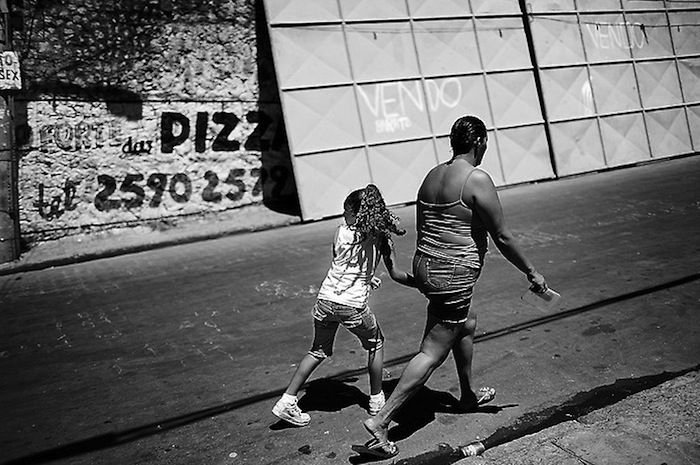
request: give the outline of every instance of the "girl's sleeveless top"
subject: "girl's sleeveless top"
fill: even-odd
[[[343,223],[336,231],[333,248],[334,256],[329,270],[322,284],[318,294],[318,298],[357,308],[365,308],[371,287],[370,283],[380,259],[380,255],[376,241],[372,240],[359,241],[356,232]]]
[[[458,265],[480,269],[483,264],[488,245],[487,232],[485,227],[479,223],[473,224],[474,215],[472,211],[472,223],[468,222],[447,210],[458,205],[464,208],[472,210],[462,199],[464,187],[469,176],[473,173],[473,169],[467,176],[462,186],[459,199],[452,202],[436,204],[418,200],[422,207],[419,213],[423,215],[421,228],[418,232],[417,250],[428,256]],[[451,241],[450,235],[456,235],[467,239],[464,243]]]

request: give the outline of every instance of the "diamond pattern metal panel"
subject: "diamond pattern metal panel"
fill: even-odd
[[[427,107],[431,103],[426,101],[421,81],[415,80],[413,81],[394,81],[362,85],[358,86],[357,90],[361,116],[366,137],[368,142],[375,143],[404,140],[410,138],[430,136],[431,132],[427,115]]]
[[[522,23],[520,19],[502,18],[504,19],[477,19],[476,23],[478,38],[484,69],[488,71],[495,70],[504,70],[531,67],[529,53]]]
[[[616,166],[633,163],[645,160],[650,158],[649,147],[647,140],[643,118],[641,113],[635,113],[606,117],[601,119],[601,129],[607,162],[609,166]]]
[[[581,26],[583,33],[584,45],[589,62],[613,61],[630,59],[631,55],[629,43],[626,30],[627,28],[622,15],[603,15],[599,14],[593,15],[581,15]]]
[[[503,167],[507,184],[515,183],[554,177],[554,173],[550,163],[548,146],[542,125],[500,130],[497,134],[499,149],[502,155]]]
[[[586,0],[580,1],[577,2],[578,9],[581,11],[606,11],[604,10],[613,11],[620,10],[621,8],[619,0]]]
[[[469,4],[469,0],[408,0],[409,10],[412,17],[417,18],[434,18],[441,17],[450,18],[467,15],[471,14],[471,8]]]
[[[575,11],[575,7],[574,0],[561,0],[557,1],[549,0],[531,0],[527,2],[530,12],[535,13],[542,13],[564,11]]]
[[[308,22],[329,21],[338,20],[340,17],[336,1],[320,0],[265,0],[266,15],[269,23],[273,24],[293,22]]]
[[[677,55],[700,54],[700,11],[688,11],[686,12],[680,12],[670,13],[669,16],[671,27],[671,32]]]
[[[431,168],[436,165],[437,159],[433,145],[432,140],[415,141],[381,145],[369,148],[368,156],[373,179],[382,192],[387,203],[393,204],[415,200],[417,191],[424,177]]]
[[[665,6],[665,2],[662,0],[622,0],[623,8],[626,10],[637,10],[641,9],[648,10],[664,10]]]
[[[650,108],[680,103],[682,102],[678,75],[674,61],[667,61],[635,63],[641,94],[643,104],[645,108]]]
[[[281,28],[271,31],[276,45],[274,49],[275,66],[280,81],[286,87],[310,86],[323,84],[352,83],[342,31],[338,25],[331,26],[319,26],[296,28]],[[308,72],[313,68],[313,73]]]
[[[483,77],[479,75],[474,76],[454,77],[439,79],[430,79],[425,81],[425,85],[429,103],[428,107],[433,127],[433,131],[437,134],[448,134],[452,125],[456,119],[466,114],[477,115],[483,120],[487,127],[493,126],[490,116],[488,101]]]
[[[342,213],[344,199],[351,191],[364,186],[371,182],[367,160],[363,149],[353,149],[348,150],[295,157],[295,173],[298,179],[305,181],[298,183],[298,189],[301,201],[302,214],[305,219],[317,219]]]
[[[632,63],[628,64],[591,66],[591,79],[598,112],[601,113],[607,113],[639,109],[641,106]]]
[[[472,20],[466,19],[458,19],[454,20],[430,21],[418,21],[414,23],[415,38],[418,51],[418,57],[422,71],[425,76],[463,73],[480,71],[481,69]]]
[[[700,58],[678,60],[681,81],[685,102],[690,103],[700,102]]]
[[[472,7],[475,14],[505,14],[520,13],[519,4],[517,0],[471,0]]]
[[[410,25],[406,23],[357,23],[346,26],[348,45],[350,50],[351,62],[356,80],[360,81],[369,80],[398,79],[419,76],[416,56],[411,34]]]
[[[592,87],[589,80],[586,68],[581,67],[542,70],[543,91],[548,115],[551,120],[589,116],[595,114],[595,107],[593,101]]]
[[[342,14],[345,20],[404,19],[408,17],[405,0],[384,0],[380,1],[372,0],[340,0]]]
[[[285,110],[288,114],[286,120],[292,152],[296,154],[317,151],[346,147],[363,144],[363,140],[352,87],[339,87],[289,91],[282,94],[282,100]]]
[[[596,170],[606,166],[598,128],[595,119],[588,119],[575,121],[556,123],[551,126],[552,143],[558,169],[560,175],[567,175]]]
[[[557,16],[536,16],[533,20],[531,25],[533,33],[539,66],[585,63],[581,37],[575,15],[559,15]]]
[[[692,137],[693,149],[695,152],[700,151],[700,105],[697,105],[688,107],[688,115],[690,128]]]
[[[465,113],[477,114],[491,127],[489,151],[483,165],[499,185],[553,176],[518,0],[265,0],[286,122],[303,212],[306,218],[339,214],[343,197],[352,189],[373,179],[385,191],[390,203],[413,202],[417,185],[434,162],[451,156],[446,133],[455,119]],[[531,23],[542,76],[543,94],[551,122],[552,146],[562,175],[627,164],[653,156],[666,156],[691,151],[691,129],[698,130],[698,105],[683,107],[681,87],[688,102],[698,102],[698,10],[672,12],[670,32],[665,26],[667,10],[678,5],[650,0],[595,0],[577,1],[530,0]],[[674,62],[672,45],[686,57]],[[351,184],[338,178],[357,176]],[[637,111],[643,103],[647,115]],[[340,169],[350,165],[350,175]]]
[[[633,56],[637,59],[660,57],[671,57],[674,55],[670,31],[668,27],[668,21],[665,13],[659,13],[629,14],[626,16],[628,23],[627,29],[630,37],[631,48]]]
[[[523,72],[501,73],[490,75],[487,82],[495,123],[498,127],[538,122],[542,121],[539,103],[535,88],[533,72]]]
[[[646,118],[653,158],[665,157],[692,152],[692,147],[688,130],[688,123],[683,108],[676,108],[672,109],[652,111],[646,113]]]

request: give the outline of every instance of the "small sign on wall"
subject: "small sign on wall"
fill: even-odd
[[[17,89],[21,89],[21,80],[19,59],[16,53],[12,51],[4,51],[0,53],[0,90]]]

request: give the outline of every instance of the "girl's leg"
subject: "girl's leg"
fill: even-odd
[[[313,372],[322,362],[327,357],[332,355],[334,340],[339,324],[334,321],[320,321],[314,318],[314,338],[310,352],[305,355],[300,362],[285,392],[287,394],[295,396]]]
[[[320,365],[323,359],[315,357],[307,353],[300,362],[295,372],[285,393],[294,396],[296,396],[301,387],[307,380],[315,369]]]
[[[476,326],[476,316],[471,316],[462,326],[459,336],[452,349],[460,385],[460,405],[469,408],[476,405],[477,398],[472,388],[472,371],[473,349],[473,342]]]
[[[405,402],[422,387],[434,371],[438,367],[444,362],[460,332],[462,325],[442,324],[429,315],[427,320],[425,334],[419,353],[413,357],[403,372],[397,385],[385,405],[375,417],[369,419],[364,422],[365,428],[380,441],[385,443],[388,439],[388,427],[394,415]]]
[[[384,354],[383,347],[368,351],[368,367],[370,386],[370,394],[374,395],[382,392],[382,386],[383,364]]]

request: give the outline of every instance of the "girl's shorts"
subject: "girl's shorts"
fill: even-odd
[[[455,264],[445,260],[428,256],[420,252],[416,252],[413,262],[413,270],[418,289],[429,299],[428,313],[439,321],[445,323],[462,323],[467,321],[473,292],[473,288],[480,274],[480,269]]]
[[[368,306],[357,308],[325,300],[319,298],[313,308],[314,328],[314,339],[309,354],[319,359],[323,359],[332,355],[335,336],[338,328],[341,324],[357,337],[365,350],[376,351],[383,347],[384,337],[373,313]]]

